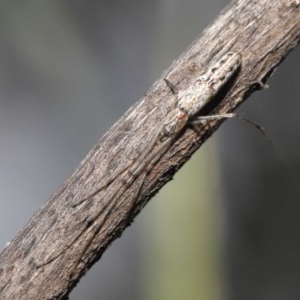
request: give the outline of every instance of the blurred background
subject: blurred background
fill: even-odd
[[[81,281],[71,294],[70,299],[141,299],[145,300],[186,299],[300,299],[300,220],[299,216],[300,202],[300,144],[298,139],[300,86],[299,49],[295,49],[287,58],[269,82],[270,88],[254,94],[238,111],[265,127],[274,145],[273,149],[258,131],[238,120],[226,121],[218,131],[146,207],[131,226],[108,250],[103,257]],[[0,18],[0,188],[1,193],[0,226],[0,246],[2,250],[55,190],[70,174],[99,139],[130,106],[143,96],[154,81],[214,19],[229,1],[162,0],[102,1],[11,1],[1,1]]]

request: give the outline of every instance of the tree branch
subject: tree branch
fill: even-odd
[[[160,189],[218,127],[222,121],[212,120],[195,128],[187,128],[170,148],[148,173],[143,172],[118,199],[117,204],[110,208],[113,192],[123,184],[120,172],[144,150],[148,135],[158,126],[169,111],[174,108],[174,96],[164,82],[165,77],[180,90],[184,90],[203,73],[214,58],[230,51],[236,51],[242,53],[242,66],[237,75],[228,87],[228,84],[203,111],[204,114],[225,113],[232,111],[255,90],[262,86],[274,69],[299,42],[300,34],[300,0],[284,0],[280,1],[264,0],[258,1],[238,0],[232,2],[192,45],[154,84],[143,99],[137,103],[107,132],[70,177],[34,216],[25,227],[5,249],[0,256],[0,299],[64,299],[84,274],[101,256],[114,239],[120,236],[153,195]],[[109,178],[114,179],[108,187],[98,192],[91,198],[79,205],[75,204],[92,195]],[[97,223],[90,217],[98,214]]]

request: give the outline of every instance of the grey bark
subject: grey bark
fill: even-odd
[[[165,116],[174,106],[174,97],[163,81],[166,76],[179,89],[186,89],[190,83],[202,74],[215,56],[230,51],[239,51],[242,55],[242,67],[230,86],[226,86],[205,109],[202,113],[209,114],[230,112],[238,106],[254,91],[260,88],[275,68],[298,43],[300,36],[300,1],[279,1],[263,0],[259,1],[241,0],[232,2],[187,50],[181,57],[174,62],[154,84],[143,99],[136,103],[101,139],[89,153],[77,169],[34,216],[25,227],[0,255],[0,299],[64,299],[84,274],[101,256],[114,239],[120,236],[124,230],[152,197],[174,174],[218,127],[222,121],[213,120],[204,126],[200,125],[195,128],[187,128],[148,174],[142,173],[119,198],[116,206],[111,210],[107,210],[113,193],[122,183],[122,176],[115,176],[118,172],[127,166],[128,162],[133,161],[144,148],[150,132],[157,128]],[[107,178],[115,178],[109,187],[96,194],[93,198],[75,207],[74,204],[94,193]],[[99,212],[98,221],[101,227],[97,227],[97,223],[91,221],[91,217]],[[139,185],[146,174],[145,180],[140,191]],[[48,259],[54,256],[58,257],[45,264]]]

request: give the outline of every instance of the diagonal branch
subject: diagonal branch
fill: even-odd
[[[248,0],[236,0],[231,3],[180,58],[176,60],[152,86],[145,97],[138,102],[106,133],[69,178],[34,216],[26,226],[5,249],[0,256],[0,299],[64,299],[83,275],[101,256],[114,239],[120,236],[125,229],[151,198],[174,174],[218,127],[223,120],[209,120],[206,124],[184,130],[160,159],[146,172],[141,172],[124,192],[118,194],[116,205],[112,205],[112,195],[124,185],[122,171],[131,164],[147,147],[150,135],[157,130],[157,126],[174,106],[174,96],[162,79],[167,78],[179,90],[186,90],[207,68],[214,58],[230,51],[236,51],[242,54],[242,65],[237,74],[202,111],[203,114],[222,114],[231,112],[255,90],[259,89],[263,85],[274,69],[299,42],[300,34],[300,2],[296,0],[273,1],[269,0],[254,1]],[[149,154],[158,149],[150,147]],[[97,222],[90,216],[98,215]],[[99,189],[103,183],[107,183],[103,189]]]

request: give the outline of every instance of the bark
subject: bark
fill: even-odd
[[[243,102],[252,92],[260,88],[275,68],[298,43],[300,36],[300,1],[241,0],[233,1],[187,50],[180,58],[175,61],[154,84],[143,99],[138,102],[108,131],[88,154],[80,165],[10,243],[0,255],[0,299],[66,299],[71,290],[90,267],[99,260],[106,249],[125,229],[151,198],[174,174],[218,127],[223,121],[213,119],[205,124],[185,129],[159,161],[147,173],[142,172],[126,190],[116,197],[112,197],[115,191],[122,187],[124,182],[121,171],[125,168],[145,149],[149,136],[170,110],[174,108],[174,96],[162,79],[167,77],[178,89],[185,89],[198,77],[205,72],[206,68],[215,57],[230,51],[236,51],[242,53],[242,65],[238,73],[231,81],[205,108],[202,113],[209,114],[230,112]],[[96,193],[102,183],[113,179],[108,187]],[[79,205],[73,205],[90,196],[94,196]]]

